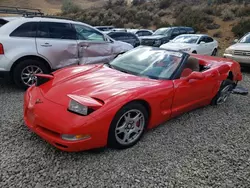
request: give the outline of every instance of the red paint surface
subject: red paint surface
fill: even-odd
[[[212,68],[203,72],[204,79],[197,79],[157,80],[131,75],[100,65],[89,65],[64,68],[53,73],[54,78],[46,83],[38,87],[33,86],[28,89],[25,95],[24,102],[24,119],[26,124],[31,130],[56,147],[62,150],[69,151],[77,151],[84,150],[106,146],[107,142],[109,127],[114,116],[120,108],[131,101],[140,100],[147,102],[150,108],[150,115],[148,129],[152,128],[176,116],[193,109],[210,104],[211,100],[215,96],[219,89],[221,82],[227,78],[229,71],[233,72],[234,81],[240,81],[242,77],[239,64],[231,60],[207,56],[193,55],[200,60],[200,64],[209,66]],[[81,103],[92,107],[96,110],[87,116],[82,116],[72,113],[67,110],[69,102],[73,98]],[[66,141],[61,139],[60,134],[86,134],[92,136],[86,140],[80,141]]]

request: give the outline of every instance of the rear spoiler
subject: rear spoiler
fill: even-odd
[[[36,78],[37,76],[36,86],[39,86],[53,79],[54,79],[54,75],[50,74],[35,74]]]

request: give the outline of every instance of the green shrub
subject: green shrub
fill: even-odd
[[[78,12],[82,10],[70,0],[63,0],[61,9],[63,14],[77,13]]]
[[[222,11],[222,17],[223,21],[228,21],[233,20],[235,16],[233,12],[231,10],[227,9],[226,9]]]
[[[193,27],[196,31],[205,31],[205,23],[207,23],[208,18],[207,14],[205,14],[202,10],[198,10],[192,9],[189,7],[185,8],[184,9],[179,15],[176,19],[176,21],[175,25],[181,25]]]
[[[240,37],[244,35],[245,34],[250,31],[250,19],[246,19],[248,20],[243,20],[241,21],[232,28],[232,31],[236,37]]]
[[[240,17],[249,16],[250,14],[250,6],[245,6],[247,7],[239,7],[235,8],[235,12],[234,12],[236,17]]]
[[[172,3],[172,0],[159,0],[159,8],[161,9],[165,9],[169,7]]]

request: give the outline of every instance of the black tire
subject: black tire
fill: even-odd
[[[225,102],[226,102],[227,98],[229,97],[230,93],[234,87],[235,84],[231,80],[227,79],[228,80],[224,80],[221,85],[219,90],[215,97],[212,99],[211,104],[212,105],[219,105]],[[222,102],[219,102],[223,94],[223,90],[226,88],[228,88],[229,86],[229,94],[226,99],[226,100],[221,103]]]
[[[13,80],[14,82],[19,88],[26,89],[30,86],[26,84],[25,84],[21,77],[23,70],[29,66],[35,66],[40,68],[42,72],[39,73],[48,73],[50,72],[46,65],[45,66],[44,62],[34,59],[27,59],[18,63],[16,67],[14,68],[13,73]]]
[[[217,56],[217,49],[215,48],[212,53],[212,56]]]
[[[194,54],[197,54],[197,52],[195,51],[191,52]]]
[[[108,146],[112,148],[119,149],[125,149],[131,147],[137,143],[141,138],[147,126],[148,122],[148,118],[149,116],[147,111],[144,106],[139,103],[135,102],[131,103],[130,103],[121,108],[116,114],[112,121],[109,129],[108,140]],[[139,111],[143,114],[144,118],[144,123],[143,128],[136,139],[133,142],[125,144],[122,144],[118,141],[116,133],[116,128],[119,121],[127,112],[132,111],[130,110],[135,110]],[[131,136],[132,139],[135,136]]]

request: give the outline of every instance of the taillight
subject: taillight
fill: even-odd
[[[4,48],[2,44],[0,42],[0,55],[3,54],[4,54]]]

